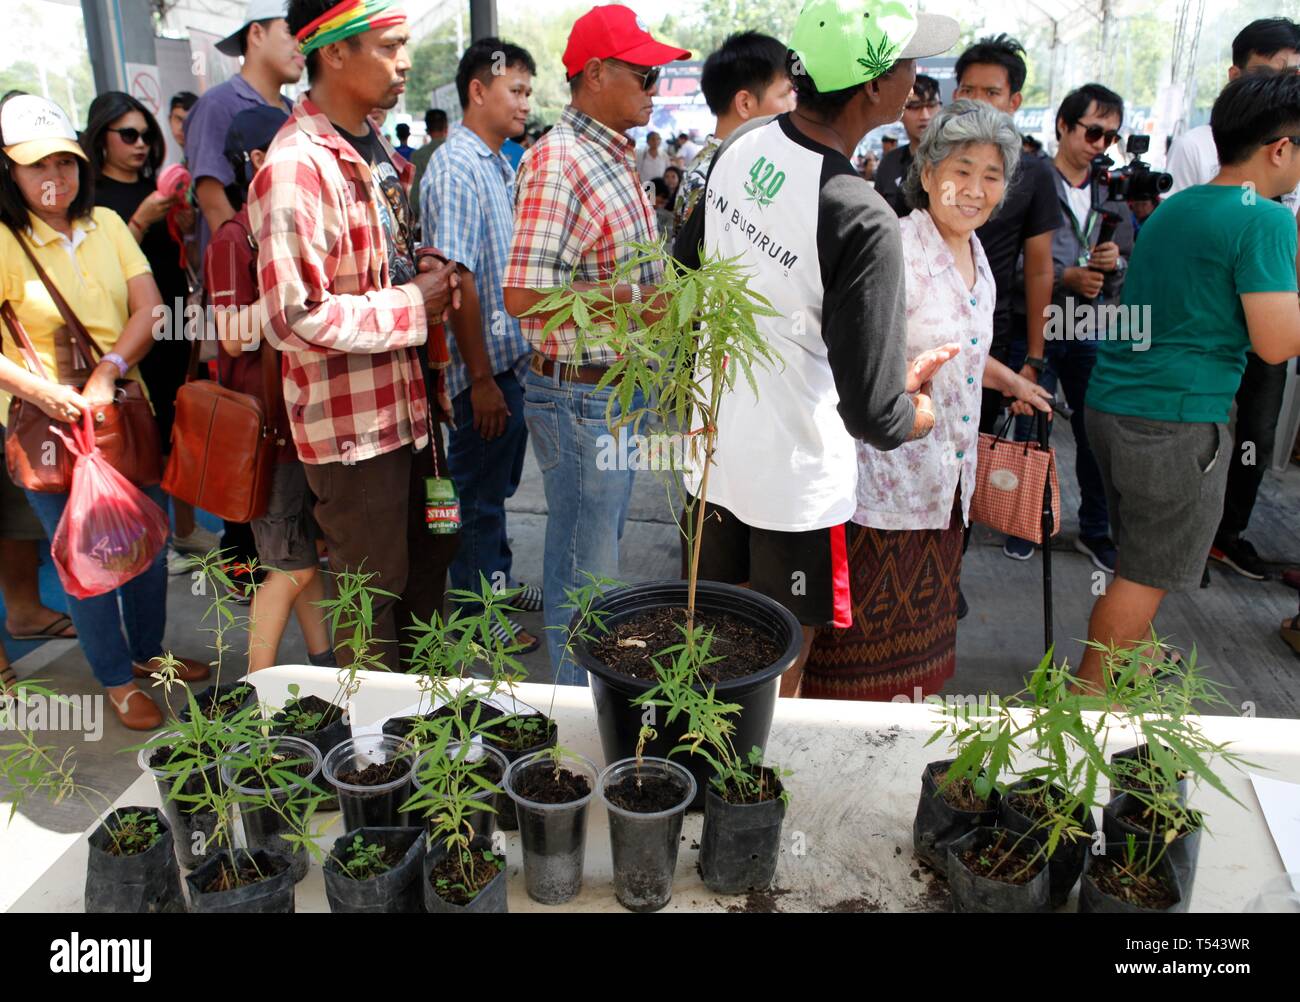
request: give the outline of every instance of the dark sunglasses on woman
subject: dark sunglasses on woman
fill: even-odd
[[[134,145],[142,141],[148,143],[152,142],[156,134],[152,129],[140,130],[133,127],[120,128],[107,130],[118,134],[122,142],[127,145]]]

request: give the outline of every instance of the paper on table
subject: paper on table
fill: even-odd
[[[1285,868],[1297,893],[1300,893],[1300,784],[1260,776],[1253,773],[1249,776],[1269,829]]]

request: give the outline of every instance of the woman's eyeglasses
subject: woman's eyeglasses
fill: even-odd
[[[1118,130],[1106,130],[1103,126],[1095,125],[1084,127],[1084,137],[1088,143],[1094,143],[1105,137],[1107,147],[1111,145],[1118,139],[1119,135]]]
[[[106,130],[118,134],[122,142],[127,145],[134,145],[143,140],[147,143],[152,142],[156,134],[152,129],[147,129],[143,131],[132,127],[127,127],[123,128],[111,129]]]
[[[643,90],[648,93],[654,89],[657,84],[661,71],[661,67],[657,66],[649,68],[648,72],[641,72],[630,65],[620,60],[609,60],[616,63],[641,80]]]

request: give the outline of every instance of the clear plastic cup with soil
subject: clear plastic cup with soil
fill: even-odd
[[[597,787],[600,798],[608,813],[615,896],[624,907],[637,912],[657,911],[666,906],[671,898],[685,812],[695,796],[695,780],[689,771],[678,763],[662,758],[645,757],[621,760],[610,765],[600,774]]]
[[[191,912],[203,913],[293,913],[295,909],[295,887],[289,858],[281,853],[265,850],[223,849],[212,853],[204,863],[185,878],[189,892]]]
[[[497,828],[500,799],[507,799],[503,785],[505,773],[509,766],[509,761],[501,751],[488,745],[473,742],[466,745],[460,742],[449,742],[440,757],[457,761],[463,752],[465,764],[474,774],[502,792],[496,793],[485,789],[472,797],[484,807],[466,816],[466,823],[475,834],[490,839]],[[429,799],[431,789],[435,787],[437,749],[427,749],[418,756],[412,779],[412,803]],[[434,814],[427,814],[425,820],[426,830],[432,837],[436,823]],[[414,820],[415,814],[413,810],[410,815]]]
[[[186,909],[170,826],[160,808],[129,806],[113,809],[89,836],[84,905],[86,913],[183,913]]]
[[[923,771],[921,792],[913,825],[914,853],[939,874],[947,873],[947,850],[950,843],[981,826],[993,826],[997,817],[1000,795],[996,788],[990,786],[983,797],[973,781],[965,777],[947,782],[947,772],[954,759],[928,763]]]
[[[1163,848],[1177,876],[1180,889],[1189,902],[1193,891],[1204,819],[1199,811],[1185,807],[1181,801],[1171,799],[1155,799],[1149,794],[1122,793],[1110,801],[1103,809],[1103,834],[1108,845],[1124,845],[1131,835],[1142,850]],[[1170,831],[1174,834],[1172,841],[1168,841]]]
[[[238,681],[219,685],[211,685],[195,694],[195,700],[204,716],[210,720],[222,720],[254,707],[258,703],[257,691],[251,683],[246,681]],[[188,700],[179,713],[179,720],[189,721],[191,713]]]
[[[722,792],[712,782],[706,794],[699,860],[701,877],[707,888],[717,893],[734,894],[765,890],[771,885],[779,858],[782,826],[788,804],[783,785],[774,769],[763,766],[754,775],[751,790],[742,790],[730,781]],[[762,791],[756,795],[751,791],[754,784]]]
[[[505,789],[516,805],[522,847],[526,889],[530,897],[542,904],[562,904],[577,896],[581,889],[584,867],[588,806],[594,794],[599,770],[587,757],[560,749],[547,749],[513,761],[506,774]]]
[[[507,714],[490,721],[483,730],[482,739],[485,744],[500,751],[510,763],[555,746],[558,738],[558,725],[540,712]],[[513,831],[519,828],[515,802],[505,794],[496,797],[495,804],[497,808],[496,827],[503,831]]]
[[[1117,752],[1110,757],[1110,763],[1115,773],[1115,778],[1112,784],[1114,795],[1130,791],[1152,793],[1152,780],[1161,771],[1152,755],[1151,743],[1142,743],[1132,748]],[[1186,772],[1177,772],[1176,788],[1179,798],[1185,805],[1188,793],[1188,776]],[[1165,753],[1172,756],[1172,752],[1164,748]]]
[[[401,809],[410,797],[412,776],[416,758],[415,749],[409,743],[391,736],[370,734],[344,740],[325,756],[323,773],[326,781],[336,789],[345,829],[368,827],[409,827],[410,819]]]
[[[312,695],[299,696],[296,685],[290,685],[291,699],[271,717],[270,726],[271,733],[288,735],[310,741],[324,756],[352,735],[347,708]],[[322,781],[330,798],[319,806],[322,812],[339,810],[336,792],[323,772]]]
[[[1049,893],[1050,877],[1043,847],[1029,835],[1012,832],[1006,829],[979,826],[946,844],[946,870],[954,911],[980,913],[1023,913],[1050,911]]]
[[[508,912],[505,856],[493,850],[490,839],[479,836],[469,841],[467,846],[456,841],[450,847],[445,839],[436,839],[430,844],[424,860],[422,885],[425,910],[430,913],[452,914],[465,913],[490,913],[503,914]]]
[[[1117,843],[1107,840],[1101,853],[1088,853],[1080,887],[1079,908],[1080,913],[1178,913],[1187,911],[1190,895],[1184,893],[1168,854],[1160,852],[1161,847],[1127,842]]]
[[[323,864],[325,890],[331,913],[420,913],[425,909],[421,884],[427,837],[423,829],[415,827],[400,828],[361,828],[352,830],[336,839]]]
[[[317,783],[323,762],[319,750],[307,740],[274,734],[255,746],[243,745],[236,747],[221,769],[222,780],[236,794],[246,848],[271,850],[289,856],[294,882],[301,881],[307,874],[310,863],[309,851],[301,845],[295,849],[284,837],[303,833],[325,794]]]
[[[1046,844],[1050,836],[1048,820],[1061,812],[1053,805],[1067,803],[1071,798],[1057,786],[1046,787],[1040,780],[1026,779],[1013,784],[1000,799],[997,826],[1019,833],[1028,833],[1041,844]],[[1053,908],[1063,906],[1080,877],[1097,826],[1087,805],[1079,804],[1073,820],[1083,835],[1075,836],[1063,831],[1049,859],[1050,892],[1049,897]]]
[[[221,780],[218,762],[212,761],[200,769],[194,769],[188,764],[194,757],[188,752],[168,743],[169,739],[179,739],[179,734],[170,733],[160,736],[161,743],[142,748],[137,759],[140,769],[153,777],[158,789],[163,811],[170,827],[176,855],[185,868],[194,869],[207,859],[207,847],[216,830],[218,821],[216,813],[201,809],[191,798],[202,796],[207,790],[220,791]]]

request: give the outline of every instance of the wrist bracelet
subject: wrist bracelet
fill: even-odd
[[[630,298],[632,305],[642,305],[642,291],[640,285],[635,283],[630,284],[631,292]]]
[[[1040,373],[1044,371],[1046,367],[1046,362],[1045,358],[1029,356],[1025,359],[1025,363]]]
[[[119,377],[125,377],[130,367],[124,358],[119,354],[115,352],[111,352],[104,355],[101,360],[103,362],[110,362],[118,368],[119,372]]]

